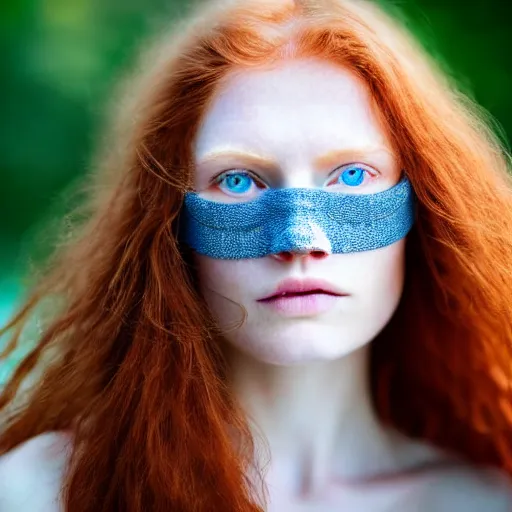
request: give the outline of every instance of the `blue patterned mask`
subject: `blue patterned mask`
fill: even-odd
[[[186,193],[180,223],[180,239],[200,254],[221,259],[236,259],[257,258],[286,251],[297,252],[320,250],[329,253],[346,253],[372,250],[389,245],[405,237],[414,224],[414,195],[410,182],[404,177],[398,184],[385,191],[373,194],[347,194],[312,188],[278,188],[265,190],[255,199],[247,202],[225,203],[204,199],[194,192]]]

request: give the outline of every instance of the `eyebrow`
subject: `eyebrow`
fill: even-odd
[[[262,166],[269,167],[273,166],[276,164],[275,160],[269,157],[249,151],[223,150],[218,151],[214,151],[203,156],[197,163],[198,166],[201,166],[223,160],[233,159],[240,160]]]
[[[315,159],[313,163],[316,168],[329,168],[339,164],[342,161],[349,159],[362,159],[380,154],[385,153],[394,158],[396,156],[393,151],[381,145],[373,145],[364,147],[352,148],[347,148],[339,150],[333,150]],[[244,161],[246,163],[268,168],[276,166],[276,161],[270,157],[250,151],[224,150],[218,150],[206,154],[198,161],[197,165],[202,166],[223,160],[227,160],[231,159]]]
[[[338,150],[332,151],[315,159],[314,164],[316,168],[329,168],[338,165],[341,161],[348,160],[363,160],[366,158],[386,154],[392,158],[397,158],[394,152],[384,146],[379,145],[377,146],[371,146]]]

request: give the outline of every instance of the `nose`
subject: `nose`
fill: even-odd
[[[297,257],[304,257],[309,256],[318,259],[323,259],[332,253],[331,244],[324,231],[314,222],[308,221],[300,223],[295,222],[280,232],[278,236],[274,238],[271,249],[271,257],[279,261],[290,261]]]

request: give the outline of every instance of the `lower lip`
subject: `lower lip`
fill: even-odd
[[[270,299],[264,299],[259,302],[283,314],[293,316],[303,316],[316,315],[327,311],[343,298],[344,296],[321,293],[315,293],[313,294],[301,295],[281,296]]]

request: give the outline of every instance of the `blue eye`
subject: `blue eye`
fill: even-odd
[[[358,186],[364,181],[365,173],[368,172],[364,169],[359,167],[350,167],[341,173],[340,177],[344,184],[348,185],[353,187]]]
[[[251,186],[256,183],[254,180],[248,173],[239,171],[235,171],[228,174],[224,173],[217,177],[215,181],[219,186],[222,190],[236,194],[242,194],[247,192],[251,190]]]

